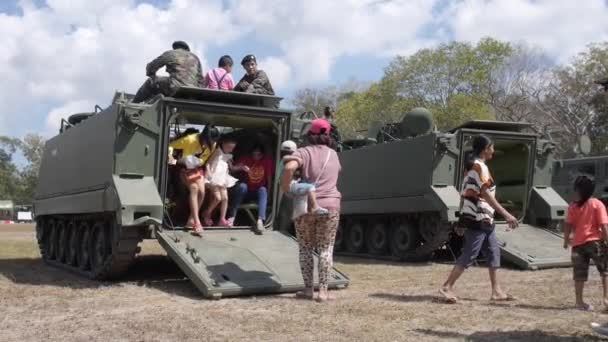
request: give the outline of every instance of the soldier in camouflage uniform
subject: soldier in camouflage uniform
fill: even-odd
[[[247,55],[242,60],[241,65],[245,68],[246,73],[237,84],[234,89],[235,91],[258,94],[271,95],[275,95],[274,91],[266,73],[262,70],[258,70],[256,58],[254,55]]]
[[[203,87],[203,79],[201,63],[198,57],[190,51],[189,47],[184,41],[177,41],[173,43],[173,50],[167,51],[146,66],[146,75],[149,77],[140,88],[133,99],[134,103],[141,102],[158,94],[162,94],[168,96],[172,96],[179,87],[184,86]],[[168,76],[156,76],[156,72],[165,65]]]

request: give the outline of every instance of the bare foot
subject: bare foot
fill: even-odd
[[[493,301],[514,301],[515,299],[515,297],[507,293],[505,293],[501,291],[497,291],[492,294],[491,299]]]
[[[454,294],[452,290],[447,287],[443,287],[439,289],[439,292],[443,297],[447,303],[452,304],[453,304],[457,303],[458,299],[456,295]]]
[[[328,292],[323,293],[325,294],[319,293],[319,294],[316,299],[317,302],[323,302],[332,301],[336,300],[336,296]]]

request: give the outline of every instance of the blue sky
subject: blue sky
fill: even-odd
[[[237,62],[246,53],[256,53],[261,67],[267,71],[278,95],[288,98],[299,88],[339,85],[351,79],[367,82],[379,79],[390,60],[397,54],[408,55],[420,49],[455,39],[474,42],[486,36],[538,46],[557,62],[565,62],[589,43],[608,40],[608,9],[605,0],[572,1],[568,0],[348,0],[309,0],[305,2],[282,0],[149,0],[145,1],[125,0],[0,0],[0,27],[2,55],[0,102],[4,108],[0,115],[0,135],[21,136],[29,131],[51,136],[55,133],[60,119],[74,112],[91,110],[96,103],[105,107],[116,89],[134,92],[145,78],[144,69],[146,63],[170,47],[172,40],[185,39],[201,58],[206,68],[214,66],[221,55],[230,53]],[[235,79],[243,75],[239,66],[234,69]]]

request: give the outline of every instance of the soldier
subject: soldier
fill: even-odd
[[[336,141],[336,149],[339,153],[342,149],[341,140],[341,137],[339,133],[338,128],[335,124],[335,112],[333,108],[329,106],[328,106],[324,108],[324,116],[325,120],[329,121],[331,128],[330,134],[332,138]]]
[[[189,47],[184,41],[175,41],[172,46],[173,50],[167,51],[146,66],[146,75],[149,77],[140,88],[133,99],[133,103],[138,103],[150,98],[158,94],[162,94],[168,96],[172,96],[179,87],[185,86],[202,87],[203,83],[202,67],[199,58],[191,52]],[[156,72],[165,65],[169,77],[156,76]]]
[[[245,68],[246,74],[241,79],[235,87],[234,91],[258,94],[271,95],[275,94],[271,84],[265,72],[257,69],[257,64],[256,57],[250,54],[245,56],[240,63]]]

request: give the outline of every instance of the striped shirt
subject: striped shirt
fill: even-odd
[[[495,196],[496,186],[487,165],[481,159],[476,159],[471,170],[468,171],[463,180],[461,191],[462,200],[462,208],[461,213],[465,216],[476,221],[485,221],[489,223],[493,223],[494,214],[494,210],[481,196],[482,189],[487,189],[491,196]]]

